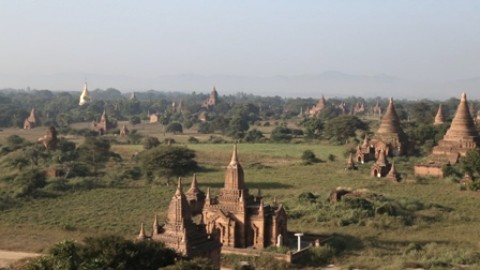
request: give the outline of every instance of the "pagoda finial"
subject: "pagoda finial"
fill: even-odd
[[[242,202],[244,201],[244,191],[242,190],[240,190],[240,196],[239,201]]]
[[[466,93],[467,92],[463,92],[461,95],[461,101],[466,101],[467,98]]]

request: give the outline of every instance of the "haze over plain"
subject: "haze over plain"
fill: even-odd
[[[0,52],[0,88],[67,90],[81,90],[84,78],[89,81],[91,88],[116,88],[124,92],[149,90],[209,92],[214,84],[222,95],[242,92],[263,95],[278,95],[287,97],[350,96],[392,96],[411,99],[424,98],[440,99],[459,96],[462,91],[468,92],[471,99],[479,98],[480,72],[480,31],[480,1],[363,1],[205,1],[33,1],[3,1],[0,11],[0,30],[3,42]]]

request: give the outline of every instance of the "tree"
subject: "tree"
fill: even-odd
[[[12,187],[14,192],[14,197],[21,197],[34,196],[37,190],[44,187],[46,184],[46,180],[45,173],[37,170],[29,170],[20,173],[14,178]]]
[[[281,126],[273,129],[271,135],[270,140],[274,142],[290,142],[292,138],[292,130],[286,127],[281,127]]]
[[[77,151],[78,157],[78,161],[84,162],[90,165],[93,169],[93,173],[96,174],[98,168],[103,167],[104,165],[111,157],[118,156],[114,153],[110,151],[110,143],[107,139],[95,137],[86,137],[85,141],[78,147]]]
[[[233,117],[229,122],[228,130],[227,132],[228,136],[230,136],[234,138],[243,138],[245,134],[245,130],[246,132],[249,128],[249,124],[246,118],[237,117]]]
[[[324,124],[322,120],[321,119],[317,117],[312,117],[314,118],[306,118],[302,123],[305,129],[305,134],[308,139],[320,139],[324,128]]]
[[[326,138],[340,143],[346,143],[349,138],[356,136],[356,130],[367,130],[367,125],[355,116],[340,116],[335,118],[328,121],[325,130],[325,134]]]
[[[212,125],[208,122],[201,122],[198,126],[198,133],[207,134],[214,133],[214,129]]]
[[[129,124],[136,125],[141,123],[141,118],[138,116],[131,116],[129,122],[131,123]]]
[[[127,142],[131,144],[139,144],[141,141],[143,137],[143,135],[139,133],[138,132],[136,129],[133,129],[127,136]]]
[[[161,144],[157,137],[148,136],[144,138],[143,143],[144,149],[148,150],[149,149],[156,147]]]
[[[178,122],[173,122],[167,125],[166,132],[170,132],[175,134],[182,133],[183,133],[183,129],[182,125]]]
[[[305,150],[302,155],[301,158],[304,164],[307,165],[308,165],[319,162],[320,161],[311,150]]]
[[[47,255],[34,259],[23,269],[32,270],[61,269],[73,270],[82,269],[108,269],[131,270],[137,269],[154,270],[170,265],[173,265],[177,256],[174,250],[166,248],[163,243],[152,241],[144,241],[134,242],[117,236],[87,237],[82,245],[71,241],[64,241],[57,244],[51,249]]]
[[[248,131],[244,138],[245,141],[248,142],[257,142],[263,139],[264,137],[263,133],[260,131],[256,129],[251,129],[253,130]]]
[[[461,160],[461,167],[465,174],[467,174],[472,177],[473,177],[474,173],[480,174],[480,152],[477,150],[472,149],[467,151],[467,155],[463,158]]]
[[[183,176],[191,173],[198,169],[197,163],[194,159],[196,154],[193,150],[183,147],[161,145],[151,149],[141,152],[139,158],[143,172],[147,179],[152,180],[156,177],[165,177],[169,181],[174,176]]]

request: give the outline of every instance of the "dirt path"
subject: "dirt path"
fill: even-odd
[[[11,264],[21,259],[39,256],[42,254],[34,253],[20,252],[10,251],[0,250],[0,267],[6,267]]]

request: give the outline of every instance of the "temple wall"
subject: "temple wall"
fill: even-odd
[[[431,176],[443,178],[444,177],[443,170],[443,166],[440,165],[436,166],[420,164],[418,164],[414,166],[414,172],[415,176]]]

